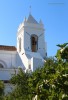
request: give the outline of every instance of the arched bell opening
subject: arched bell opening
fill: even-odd
[[[38,48],[38,36],[36,35],[32,35],[31,38],[31,48],[32,52],[37,52]]]

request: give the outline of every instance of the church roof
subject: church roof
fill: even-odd
[[[33,17],[30,13],[27,20],[28,23],[31,23],[38,24],[38,23]]]
[[[11,51],[16,51],[16,47],[14,46],[10,46],[0,45],[0,50],[4,50]]]

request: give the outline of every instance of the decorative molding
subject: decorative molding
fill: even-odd
[[[38,38],[44,34],[45,33],[43,33],[39,35]]]
[[[26,33],[30,36],[31,36],[27,31]]]

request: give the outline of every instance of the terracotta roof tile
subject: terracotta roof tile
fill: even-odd
[[[10,46],[0,45],[0,50],[11,51],[16,51],[17,50],[15,46]]]

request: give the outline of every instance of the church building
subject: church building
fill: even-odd
[[[18,68],[22,68],[26,73],[26,71],[30,72],[35,71],[38,67],[42,67],[44,63],[44,59],[46,58],[46,44],[44,35],[45,29],[44,31],[44,26],[41,20],[38,23],[30,13],[27,19],[26,17],[23,22],[19,25],[17,33],[17,48],[14,46],[12,46],[0,45],[0,80],[9,80],[11,77],[15,72],[15,70],[18,71]]]

